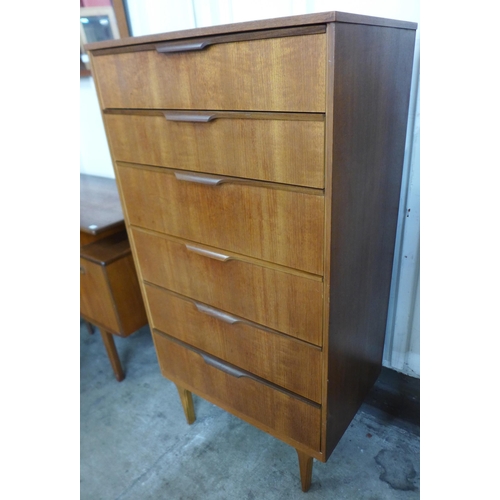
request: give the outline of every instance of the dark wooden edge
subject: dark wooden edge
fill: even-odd
[[[119,221],[114,223],[103,227],[99,227],[98,229],[94,230],[92,230],[85,226],[80,226],[80,231],[95,236],[100,235],[109,231],[110,231],[123,228],[125,231],[125,225],[124,221]]]
[[[219,364],[242,373],[244,377],[248,378],[267,386],[272,389],[281,392],[286,395],[316,408],[320,409],[321,405],[315,402],[297,394],[258,376],[229,363],[217,357],[207,353],[163,332],[156,328],[152,328],[153,332],[180,346],[193,352],[199,355],[213,360]]]
[[[244,119],[267,120],[280,120],[303,121],[324,121],[324,113],[273,112],[241,111],[200,110],[200,112],[207,113],[214,115],[214,119]],[[133,109],[129,108],[125,109],[107,108],[103,112],[104,115],[128,115],[151,116],[159,116],[164,117],[164,113],[172,111],[176,112],[180,110],[154,109]],[[186,115],[190,113],[194,115],[198,112],[194,110],[181,110],[182,114]]]
[[[321,24],[334,22],[345,23],[365,24],[397,28],[417,30],[417,23],[405,21],[332,11],[326,12],[262,20],[192,29],[159,34],[125,38],[120,40],[97,42],[85,45],[85,51],[95,51],[101,49],[113,48],[152,43],[196,37],[242,32],[316,24]]]
[[[118,260],[127,255],[131,254],[131,250],[129,249],[120,253],[105,261],[97,258],[91,254],[85,252],[85,246],[81,248],[81,253],[80,257],[84,259],[94,263],[102,266],[106,266]],[[91,243],[88,245],[92,245],[95,243]]]
[[[210,37],[196,38],[196,42],[205,44],[202,50],[206,50],[212,45],[235,42],[288,37],[294,36],[309,35],[325,33],[326,29],[326,25],[312,25],[302,27],[278,29],[237,33],[226,35],[215,35]],[[165,47],[167,46],[172,48],[184,46],[189,39],[183,39],[180,41],[171,41],[165,40],[164,43],[146,43],[134,45],[121,46],[116,48],[111,48],[96,50],[93,51],[94,56],[99,56],[111,54],[146,51],[153,51],[160,47]]]
[[[131,254],[131,250],[126,231],[122,233],[115,233],[107,237],[90,243],[81,247],[80,248],[80,257],[84,259],[102,266],[106,266],[126,256]],[[98,251],[106,245],[111,245],[109,246],[117,245],[113,248],[113,252],[109,252],[109,256],[105,259],[102,258],[102,251]]]
[[[415,40],[415,33],[408,30],[393,30],[378,37],[373,36],[375,31],[383,31],[380,27],[344,25],[335,25],[335,48],[333,149],[332,179],[333,184],[332,211],[330,262],[330,297],[328,353],[328,401],[325,458],[329,457],[373,386],[381,371],[393,261],[395,235],[399,206]],[[370,219],[365,215],[372,212]]]
[[[383,27],[388,27],[413,30],[417,30],[418,23],[408,21],[384,18],[342,12],[334,12],[335,16],[334,22],[339,23],[360,24]]]
[[[326,44],[327,77],[326,94],[325,135],[325,175],[324,179],[325,185],[325,213],[324,218],[325,222],[324,233],[324,267],[323,274],[324,278],[323,301],[323,333],[322,344],[324,353],[322,364],[322,407],[321,450],[326,461],[326,449],[328,430],[328,412],[329,408],[328,401],[329,382],[328,373],[328,356],[330,339],[329,334],[331,326],[329,321],[331,304],[330,299],[330,280],[331,262],[330,253],[332,233],[332,210],[333,184],[332,180],[334,155],[333,148],[333,141],[326,139],[334,137],[334,89],[335,33],[337,26],[333,23],[327,25]]]

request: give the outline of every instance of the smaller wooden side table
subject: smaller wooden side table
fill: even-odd
[[[80,174],[80,245],[82,246],[106,237],[110,235],[121,231],[125,231],[125,223],[115,179],[84,174]]]
[[[119,382],[125,377],[112,335],[124,337],[129,336],[147,323],[147,318],[128,239],[124,226],[124,222],[115,181],[111,179],[81,175],[80,276],[80,316],[89,323],[98,326],[116,378]]]

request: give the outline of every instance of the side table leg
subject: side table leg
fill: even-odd
[[[176,384],[177,389],[179,393],[180,398],[186,418],[188,424],[191,425],[196,419],[192,397],[191,392],[187,390]]]
[[[307,492],[310,487],[312,475],[313,457],[309,456],[305,453],[296,449],[299,461],[300,474],[301,478],[302,490],[303,492]]]
[[[107,353],[109,359],[117,381],[122,381],[125,377],[120,361],[113,338],[112,334],[104,330],[100,329],[101,334]]]
[[[83,321],[85,322],[88,332],[88,333],[92,335],[94,332],[94,328],[92,324],[85,320]]]

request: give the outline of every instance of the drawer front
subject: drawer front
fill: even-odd
[[[321,350],[317,348],[284,335],[270,332],[256,327],[236,317],[194,301],[177,296],[170,292],[147,284],[145,288],[152,319],[152,326],[182,341],[300,395],[319,403],[321,394]]]
[[[118,173],[127,210],[130,224],[271,262],[319,275],[323,274],[323,241],[324,195],[318,195],[239,182],[233,178],[202,177],[206,180],[224,179],[223,183],[216,185],[208,185],[178,179],[172,170],[164,169],[146,169],[118,164]]]
[[[307,120],[243,118],[239,113],[227,113],[220,118],[216,113],[209,114],[197,113],[198,117],[217,117],[204,123],[167,120],[162,112],[150,112],[158,114],[104,114],[108,135],[115,160],[224,175],[277,182],[319,188],[324,188],[324,122]],[[171,117],[177,118],[180,114],[170,113]]]
[[[80,261],[80,313],[89,320],[93,321],[97,324],[107,328],[112,332],[116,333],[120,332],[120,329],[115,309],[113,296],[112,296],[108,282],[105,268],[97,264],[81,258]]]
[[[219,363],[217,368],[210,364],[211,360],[154,332],[154,340],[162,374],[167,378],[247,421],[286,441],[294,440],[314,450],[319,451],[320,441],[320,424],[321,412],[320,407],[297,398],[233,371],[231,375],[225,371],[227,367]]]
[[[157,52],[152,45],[152,50],[94,56],[92,63],[104,108],[139,108],[237,110],[284,111],[295,112],[325,112],[326,34],[309,35],[215,44],[199,51],[181,52],[166,54]]]
[[[217,260],[188,249],[185,243],[161,236],[132,228],[131,232],[143,279],[203,303],[317,345],[321,345],[322,319],[322,300],[323,284],[321,280],[309,278],[239,260],[233,257],[225,261]]]

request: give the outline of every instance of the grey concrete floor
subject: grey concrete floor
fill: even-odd
[[[419,498],[419,434],[417,429],[367,405],[363,405],[326,464],[314,460],[311,488],[307,494],[301,491],[297,457],[294,449],[198,397],[193,395],[197,420],[192,426],[187,425],[175,385],[161,376],[148,326],[126,339],[116,338],[115,342],[126,374],[125,380],[119,383],[115,380],[98,330],[91,336],[81,321],[81,500],[88,500],[178,500],[217,500],[306,499],[407,500]]]

